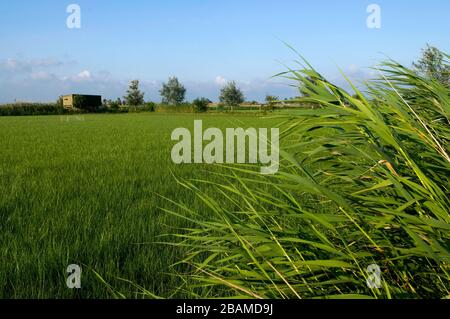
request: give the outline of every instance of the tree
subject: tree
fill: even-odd
[[[266,96],[265,100],[267,104],[275,104],[279,99],[279,97],[270,95],[266,95]]]
[[[265,100],[267,105],[266,108],[270,110],[273,110],[277,101],[279,101],[279,97],[270,95],[266,95],[266,96]]]
[[[434,79],[438,81],[448,87],[450,86],[450,67],[446,64],[444,58],[444,54],[440,50],[433,46],[427,45],[427,47],[422,50],[422,56],[418,61],[413,63],[413,65],[419,73],[431,79]]]
[[[124,98],[127,104],[131,106],[135,106],[142,105],[144,102],[144,93],[142,93],[139,89],[139,81],[137,80],[132,80],[127,91],[127,95]]]
[[[162,88],[160,91],[160,93],[162,97],[162,103],[165,104],[174,105],[178,105],[182,103],[184,101],[185,97],[186,90],[185,88],[179,81],[176,77],[170,77],[167,83],[163,83]]]
[[[60,108],[64,107],[63,106],[63,96],[59,96],[56,102],[56,106]]]
[[[209,99],[205,98],[198,98],[194,100],[192,104],[194,105],[196,111],[199,112],[206,112],[208,107],[208,106],[211,102]]]
[[[235,81],[231,81],[233,82],[230,82],[224,87],[221,90],[219,100],[220,98],[220,102],[232,107],[237,106],[245,101],[244,95],[242,91],[238,88]]]

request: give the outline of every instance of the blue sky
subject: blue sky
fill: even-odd
[[[408,65],[418,57],[421,49],[427,42],[449,52],[450,1],[444,0],[413,1],[409,0],[347,0],[343,1],[329,0],[301,1],[281,0],[138,0],[122,1],[100,0],[19,0],[0,2],[0,103],[15,101],[54,101],[60,94],[73,93],[101,94],[109,99],[123,96],[129,80],[140,79],[147,100],[159,101],[158,88],[170,76],[176,75],[188,89],[187,99],[203,96],[216,100],[220,87],[227,81],[235,79],[244,90],[248,100],[262,100],[267,93],[287,97],[296,94],[283,80],[269,78],[284,69],[283,63],[290,64],[296,57],[281,41],[288,42],[304,55],[319,70],[338,84],[342,83],[337,66],[341,68],[356,81],[371,77],[369,68],[386,55]],[[70,29],[66,27],[67,7],[71,2],[81,6],[81,29]],[[368,29],[366,7],[372,3],[381,7],[382,29]]]

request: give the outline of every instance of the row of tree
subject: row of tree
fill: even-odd
[[[185,101],[186,89],[180,82],[177,77],[171,77],[165,84],[164,82],[159,92],[162,98],[162,103],[164,104],[177,106],[181,104]],[[221,89],[219,99],[222,104],[233,107],[243,103],[245,100],[244,94],[234,81],[231,81]],[[144,93],[139,88],[139,80],[132,80],[125,95],[123,103],[130,106],[137,106],[144,105]],[[193,105],[199,105],[199,108],[206,108],[211,101],[205,98],[199,98],[193,101]]]

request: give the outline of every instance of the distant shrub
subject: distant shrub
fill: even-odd
[[[155,111],[156,104],[152,102],[149,102],[144,104],[135,106],[133,105],[125,105],[121,107],[127,110],[130,113],[153,112]]]
[[[195,111],[193,105],[188,103],[182,103],[184,104],[176,105],[170,105],[162,104],[158,105],[155,109],[156,112],[161,113],[192,113]]]
[[[128,105],[130,106],[125,106],[122,108],[126,108],[129,113],[139,113],[143,111],[143,106],[141,105]]]
[[[197,98],[192,103],[196,112],[206,112],[208,108],[208,106],[211,102],[209,99],[205,98]]]
[[[16,103],[12,104],[8,104],[0,105],[0,116],[11,116],[34,115],[59,115],[69,113],[61,106],[56,103],[52,104],[50,103],[46,104],[42,103]]]
[[[115,113],[119,112],[122,105],[122,102],[120,98],[118,98],[118,99],[114,101],[109,99],[105,99],[103,102],[103,109],[107,112],[111,113]]]
[[[130,111],[130,106],[126,105],[122,105],[113,113],[129,113]]]
[[[156,108],[156,104],[153,102],[148,102],[144,104],[143,109],[144,111],[149,112],[154,112]]]
[[[64,105],[63,104],[63,96],[59,96],[56,102],[57,107],[61,107],[61,109]]]

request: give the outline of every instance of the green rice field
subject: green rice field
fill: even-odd
[[[181,279],[170,274],[174,269],[170,267],[182,257],[184,249],[155,243],[161,240],[158,236],[170,233],[174,227],[182,226],[183,220],[171,216],[159,209],[169,204],[162,196],[190,203],[192,209],[201,208],[201,204],[193,193],[178,185],[174,178],[203,178],[217,167],[202,165],[174,165],[171,160],[171,132],[178,127],[192,128],[194,119],[203,118],[204,125],[222,128],[240,126],[244,127],[273,126],[274,120],[261,119],[254,115],[238,115],[152,114],[141,114],[22,117],[0,117],[0,216],[0,298],[107,298],[116,296],[119,291],[127,297],[139,298],[137,284],[154,293],[166,297],[183,296],[183,291],[177,291]],[[71,264],[82,265],[82,289],[69,290],[66,286],[66,267]]]

